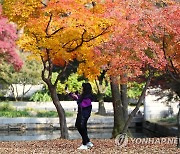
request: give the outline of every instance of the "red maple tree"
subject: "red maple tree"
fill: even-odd
[[[17,33],[16,28],[14,24],[10,23],[6,17],[2,15],[2,9],[0,5],[0,62],[3,61],[7,62],[8,63],[13,65],[16,70],[19,70],[23,64],[21,59],[20,59],[18,54],[17,53],[16,45]]]

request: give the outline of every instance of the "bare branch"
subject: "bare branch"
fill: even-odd
[[[43,2],[40,3],[44,5],[44,7],[47,7],[47,4],[43,3]]]
[[[51,34],[50,34],[45,37],[49,38],[59,32],[59,31],[64,29],[64,27],[62,27],[58,29]],[[47,33],[46,32],[46,34],[47,34]]]
[[[47,83],[48,82],[45,76],[46,64],[46,60],[45,62],[42,56],[41,55],[41,60],[43,64],[43,69],[41,75],[43,81]]]
[[[179,78],[178,80],[179,77],[178,72],[176,70],[170,57],[169,56],[171,66],[174,72],[178,78],[176,78],[174,74],[169,70],[169,67],[167,63],[166,66],[166,70],[169,75],[170,73],[170,75],[175,81],[180,82]],[[162,44],[163,42],[163,47],[162,47],[164,54],[164,58],[165,56],[166,61],[168,61],[168,59],[166,55],[165,44],[165,36],[164,34],[163,40]],[[165,34],[165,30],[164,28],[164,32]]]
[[[78,44],[75,48],[69,49],[67,49],[67,52],[72,52],[76,50],[80,47],[81,47],[84,42],[84,36],[86,32],[85,28],[84,31],[83,31],[80,44]]]
[[[170,62],[171,66],[174,71],[175,74],[178,75],[178,73],[175,67],[174,66],[172,59],[169,57]]]
[[[85,40],[84,36],[86,32],[85,28],[84,30],[81,37],[81,41],[76,47],[72,48],[67,48],[67,52],[72,52],[76,50],[83,45],[84,42],[90,42],[90,41],[95,39],[102,35],[106,34],[108,31],[106,30],[110,27],[106,27],[108,28],[105,28],[102,32],[95,36],[90,37],[92,38],[86,38]],[[69,43],[65,44],[66,45]]]
[[[95,39],[100,36],[105,34],[109,31],[106,30],[110,27],[106,27],[101,33],[97,35],[90,38],[91,39],[84,40],[84,42],[89,42],[94,39]]]
[[[50,50],[48,49],[46,49],[48,60],[47,58],[48,66],[48,79],[50,80],[52,76],[52,67],[53,69],[52,65],[53,66],[51,61],[50,54]]]
[[[52,16],[53,16],[51,12],[50,14],[50,18],[46,27],[46,30],[45,30],[47,37],[49,35],[48,32],[49,27],[52,20]]]
[[[38,39],[37,35],[34,33],[31,34],[35,37],[37,44],[39,40]]]

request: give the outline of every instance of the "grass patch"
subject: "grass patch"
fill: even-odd
[[[37,111],[37,115],[35,116],[40,117],[58,117],[58,113],[55,111]],[[65,112],[66,117],[71,117],[75,114],[73,112]]]
[[[177,116],[173,116],[175,117],[171,117],[160,119],[159,122],[162,122],[172,124],[177,123]]]
[[[8,104],[1,104],[0,107],[0,117],[6,117],[10,118],[21,117],[45,117],[54,118],[58,117],[58,113],[55,111],[51,111],[39,110],[35,110],[31,108],[32,109],[16,110],[12,105]],[[74,114],[74,112],[65,112],[66,117],[72,117]]]
[[[27,117],[30,115],[25,111],[1,111],[0,113],[0,117],[7,117],[11,118],[18,117]]]
[[[0,105],[0,109],[1,113],[3,111],[14,111],[16,109],[14,107],[9,104],[2,104]]]

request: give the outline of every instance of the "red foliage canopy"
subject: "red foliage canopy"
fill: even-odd
[[[17,38],[16,28],[14,24],[8,22],[8,19],[2,15],[2,9],[0,5],[0,62],[4,61],[13,65],[16,70],[19,70],[21,67],[23,63],[19,57],[16,50],[16,44],[15,42]]]

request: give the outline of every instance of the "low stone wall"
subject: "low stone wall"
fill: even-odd
[[[152,123],[148,121],[145,121],[143,124],[143,128],[153,133],[154,134],[156,135],[154,136],[161,137],[176,136],[177,136],[178,131],[177,127],[172,127],[168,126],[155,123]]]
[[[56,130],[60,129],[59,120],[59,118],[0,118],[0,131],[14,131],[33,130]],[[88,124],[88,128],[97,128],[95,129],[112,128],[113,126],[113,118],[112,116],[108,116],[103,118],[99,117],[93,117],[89,119]],[[71,118],[66,118],[67,126],[70,129],[75,129],[75,122],[76,118],[74,117],[69,117]]]
[[[60,129],[59,120],[59,118],[26,118],[21,117],[17,118],[0,118],[0,131],[10,131],[29,130],[56,130]],[[112,116],[92,116],[88,121],[88,128],[95,129],[112,129],[114,124],[114,117]],[[75,129],[75,123],[76,117],[68,117],[70,118],[66,118],[67,126],[70,130]],[[134,127],[139,126],[140,123],[142,127],[142,125],[143,117],[135,117],[129,127]]]

